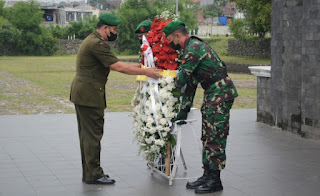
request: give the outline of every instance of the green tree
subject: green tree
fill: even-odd
[[[204,6],[203,10],[203,14],[205,18],[217,17],[222,14],[223,11],[221,10],[220,6],[219,6],[216,4],[210,4],[212,5],[208,5]]]
[[[179,11],[179,20],[183,21],[186,25],[186,27],[189,31],[193,31],[196,30],[197,25],[198,21],[196,15],[197,11],[198,13],[199,7],[191,0],[180,0],[179,3],[178,9]]]
[[[31,32],[40,33],[40,23],[44,20],[43,17],[43,13],[44,13],[40,8],[40,4],[33,0],[31,0],[27,2],[19,2],[13,5],[10,11],[9,16],[9,20],[13,25],[19,29],[24,32]]]
[[[248,28],[248,32],[251,34],[258,34],[260,38],[261,37],[264,37],[267,32],[271,32],[271,10],[272,0],[231,0],[229,1],[235,2],[238,9],[243,12],[247,21]]]
[[[229,0],[216,0],[213,2],[220,6],[225,6],[226,4]]]
[[[21,31],[16,28],[11,24],[9,23],[5,23],[7,24],[0,25],[0,55],[13,55],[15,50],[16,52],[18,49],[18,43],[21,38]]]
[[[149,19],[152,21],[157,13],[157,6],[151,6],[148,0],[142,0],[138,1],[134,0],[128,0],[120,6],[119,12],[119,16],[122,20],[121,24],[118,27],[118,39],[117,41],[119,46],[119,50],[127,54],[137,54],[139,50],[140,45],[137,36],[134,32],[139,23],[145,20]]]
[[[70,23],[71,25],[67,27],[66,34],[63,35],[63,37],[67,38],[65,37],[76,35],[74,36],[78,39],[84,39],[91,33],[96,29],[96,26],[98,22],[98,18],[95,16],[91,16],[93,17],[85,17],[85,18],[78,21],[74,21]]]
[[[6,24],[8,24],[8,20],[5,18],[7,13],[5,8],[4,7],[5,1],[0,0],[0,26]]]
[[[90,5],[97,8],[102,9],[106,9],[107,7],[107,0],[90,0],[88,1],[89,5]]]
[[[54,37],[49,28],[43,27],[41,27],[41,31],[42,43],[40,43],[40,45],[39,50],[40,48],[39,54],[49,56],[55,53],[58,49],[57,42],[57,38]]]
[[[248,27],[245,19],[233,19],[230,25],[229,24],[229,29],[230,31],[236,39],[238,39],[242,40],[248,38]]]
[[[17,54],[21,51],[26,55],[49,55],[53,54],[57,40],[51,37],[53,36],[41,28],[40,24],[43,20],[43,11],[41,11],[39,3],[38,3],[33,0],[26,2],[19,2],[13,5],[8,11],[7,18],[12,25],[12,27],[9,26],[17,35],[14,42],[10,42],[11,45],[15,44],[15,47],[12,46],[11,48],[16,50]],[[17,29],[18,31],[14,30]]]

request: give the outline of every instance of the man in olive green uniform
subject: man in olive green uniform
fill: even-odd
[[[101,148],[100,143],[103,134],[104,118],[104,109],[106,108],[105,87],[110,70],[113,70],[127,74],[136,75],[146,75],[149,77],[156,78],[160,77],[158,69],[141,69],[139,64],[127,64],[119,61],[110,50],[108,42],[116,40],[117,36],[117,27],[121,22],[120,18],[108,13],[100,15],[96,31],[87,36],[81,45],[78,52],[76,64],[76,74],[71,86],[70,99],[75,105],[77,117],[81,152],[83,176],[82,181],[88,184],[112,184],[116,182],[108,176],[104,174],[103,170],[100,166],[100,154]]]
[[[137,27],[135,31],[135,32],[138,36],[138,38],[140,42],[141,45],[142,43],[142,39],[143,35],[147,37],[148,34],[151,28],[152,21],[148,20],[144,20],[146,21],[142,21]]]
[[[149,32],[151,28],[152,21],[148,20],[144,20],[146,21],[142,21],[137,27],[135,31],[136,34],[138,35],[139,43],[142,44],[142,39],[143,35],[147,38]],[[142,59],[141,51],[139,50],[140,55],[139,56],[139,63],[141,63]]]
[[[176,86],[181,88],[186,84],[186,89],[182,101],[182,106],[175,120],[185,120],[192,104],[198,84],[199,82],[204,90],[203,104],[201,108],[202,118],[202,137],[203,145],[202,160],[204,171],[204,175],[194,182],[187,182],[187,188],[196,189],[195,193],[208,193],[223,190],[220,177],[220,171],[225,167],[226,157],[225,153],[227,137],[229,133],[229,126],[230,110],[235,98],[238,94],[231,79],[228,75],[224,64],[212,48],[211,48],[199,38],[193,36],[189,37],[184,23],[180,21],[173,21],[166,26],[163,30],[173,49],[184,49],[179,73],[175,81]]]

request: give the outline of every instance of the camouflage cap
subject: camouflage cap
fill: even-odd
[[[121,19],[118,17],[112,14],[108,13],[104,13],[99,16],[99,20],[104,23],[111,26],[116,26],[120,24],[121,23]]]
[[[153,21],[148,20],[144,20],[146,21],[141,22],[137,27],[135,31],[136,35],[138,33],[144,33],[150,31],[151,26],[152,22]]]
[[[165,35],[166,37],[181,27],[185,27],[185,24],[181,21],[173,21],[171,22],[166,26],[163,28],[162,32],[166,34]]]

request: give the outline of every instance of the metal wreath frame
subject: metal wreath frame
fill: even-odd
[[[185,125],[180,125],[176,124],[181,121],[178,121],[174,122],[172,132],[175,136],[176,141],[176,145],[174,147],[170,144],[171,148],[170,153],[170,168],[169,173],[165,166],[169,164],[167,164],[163,161],[165,157],[162,157],[162,154],[160,154],[159,159],[155,160],[153,164],[151,164],[151,172],[152,176],[155,172],[163,176],[169,180],[169,185],[172,185],[173,180],[178,179],[192,179],[190,178],[177,178],[175,177],[177,170],[178,166],[178,162],[181,159],[183,165],[185,170],[187,170],[187,168],[185,160],[182,152],[181,145],[181,141],[182,137],[181,128],[183,126],[190,125],[191,128],[195,139],[201,152],[201,146],[199,142],[196,138],[196,137],[192,123],[196,121],[196,119],[189,119],[187,120],[183,120],[188,123]]]

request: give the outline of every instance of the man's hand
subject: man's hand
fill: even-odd
[[[133,67],[141,68],[141,64],[135,64],[137,63],[131,65],[135,66]]]
[[[160,73],[161,70],[156,68],[147,68],[149,69],[145,69],[145,75],[154,79],[157,79],[162,77],[162,75]]]
[[[180,110],[178,114],[177,113],[177,117],[173,120],[176,121],[181,121],[176,124],[181,125],[188,123],[184,120],[186,120],[188,115],[188,111],[184,110]]]

